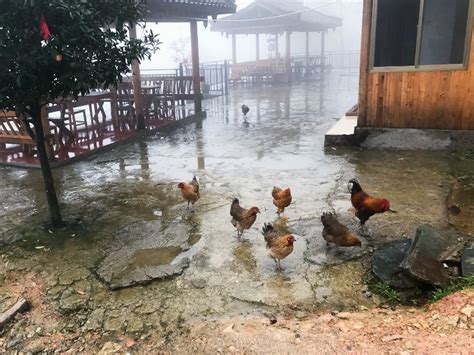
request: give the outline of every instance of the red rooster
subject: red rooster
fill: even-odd
[[[397,212],[390,209],[390,202],[386,199],[375,198],[370,196],[364,192],[362,188],[356,179],[351,179],[348,184],[348,189],[351,194],[351,202],[356,211],[356,216],[360,221],[363,226],[369,218],[375,214],[382,213],[389,211],[395,213]]]

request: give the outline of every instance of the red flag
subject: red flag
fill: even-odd
[[[42,15],[40,19],[39,30],[40,28],[41,35],[43,39],[45,41],[49,39],[51,35],[50,31],[45,19],[44,15]]]

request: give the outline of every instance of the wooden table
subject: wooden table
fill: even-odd
[[[74,137],[77,138],[73,132],[66,127],[66,113],[71,117],[77,113],[74,109],[79,107],[88,106],[92,126],[100,127],[101,126],[105,128],[107,117],[104,106],[109,101],[111,105],[111,118],[114,125],[116,127],[117,115],[116,95],[109,91],[102,92],[93,92],[87,95],[78,97],[77,100],[73,99],[67,100],[58,100],[53,105],[48,107],[48,113],[60,112],[60,118],[50,118],[49,121],[56,125],[59,129],[60,135],[62,137],[66,136],[70,138]],[[84,109],[83,112],[86,122],[88,120]]]

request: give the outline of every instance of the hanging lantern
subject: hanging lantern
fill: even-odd
[[[50,31],[47,23],[45,19],[44,15],[41,15],[39,27],[40,32],[43,39],[43,40],[47,41],[51,36],[51,32]]]

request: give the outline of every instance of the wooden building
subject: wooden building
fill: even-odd
[[[198,33],[198,22],[207,22],[209,17],[216,19],[218,15],[234,13],[236,9],[235,0],[146,0],[145,22],[173,22],[188,23],[191,36],[192,58],[192,76],[177,75],[141,75],[139,62],[134,60],[130,82],[119,83],[118,87],[105,90],[98,89],[76,99],[69,98],[59,99],[44,108],[42,116],[43,129],[47,134],[48,151],[53,167],[76,160],[125,141],[138,138],[146,131],[166,130],[184,122],[206,116],[202,109],[202,96],[201,83],[203,79],[200,73]],[[39,167],[39,161],[35,142],[23,121],[13,112],[0,112],[0,164],[28,167]],[[136,26],[130,26],[130,37],[137,37]],[[185,100],[194,101],[193,109],[188,109],[185,104]]]
[[[464,130],[474,130],[474,45],[472,36],[474,0],[364,0],[361,59],[360,84],[357,129],[372,128],[402,128]]]
[[[291,71],[292,60],[291,53],[291,34],[298,32],[306,34],[305,55],[303,66],[307,68],[315,63],[319,67],[324,68],[325,49],[325,33],[329,30],[341,26],[342,22],[341,18],[325,15],[311,8],[304,6],[302,1],[254,0],[256,1],[232,15],[223,17],[214,23],[211,28],[212,31],[224,33],[232,38],[232,52],[233,76],[236,77],[236,73],[252,71],[257,75],[261,72],[268,74],[272,72],[289,75]],[[255,62],[237,63],[237,35],[255,36]],[[260,35],[266,35],[274,37],[275,58],[262,60],[260,53]],[[320,33],[321,53],[317,58],[310,58],[310,33]],[[280,34],[285,36],[285,50],[284,55],[280,57],[279,38]]]

